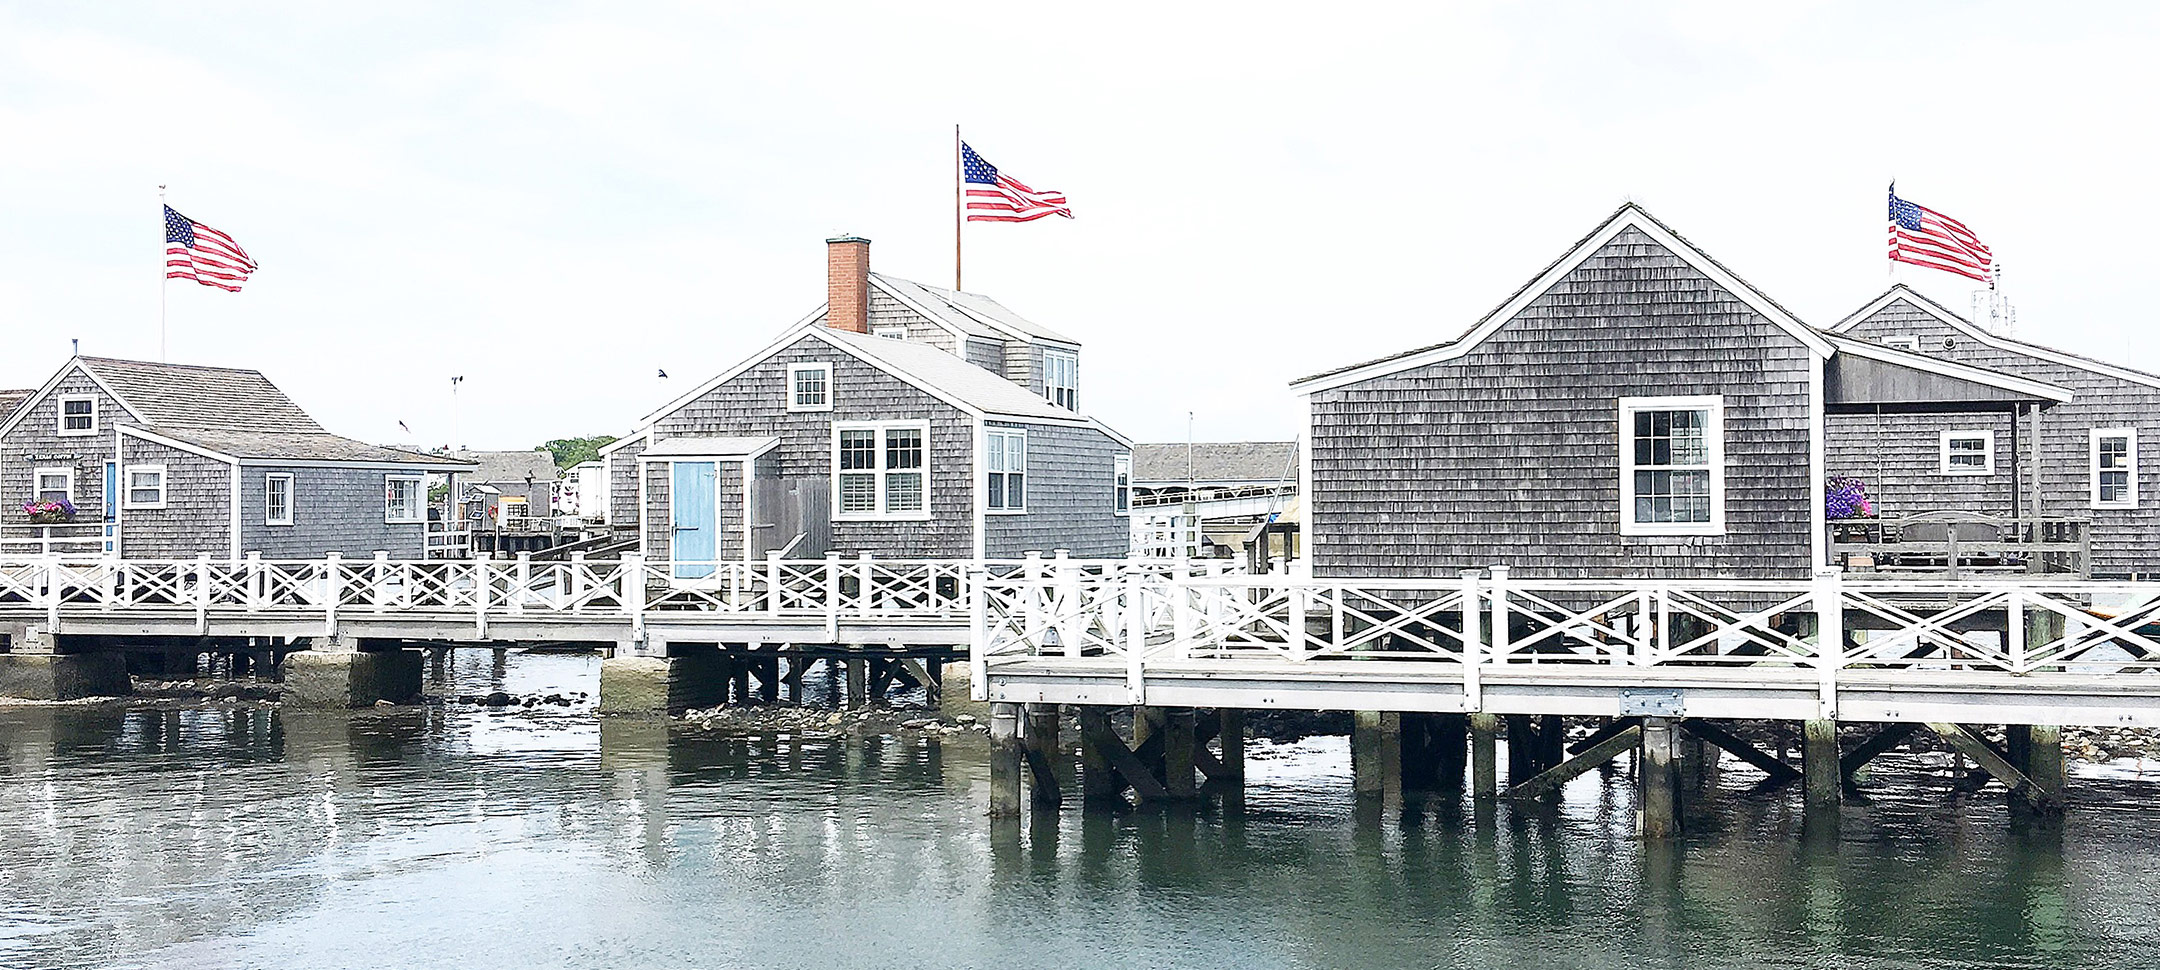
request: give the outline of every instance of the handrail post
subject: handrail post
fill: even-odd
[[[207,616],[212,596],[210,576],[210,560],[206,554],[197,556],[195,566],[197,581],[196,595],[197,617],[196,635],[206,635],[208,626]]]
[[[859,602],[858,611],[861,616],[868,618],[873,614],[873,591],[874,568],[872,556],[868,553],[861,553],[856,566]]]
[[[516,567],[516,585],[509,603],[511,614],[522,614],[531,583],[531,557],[529,551],[521,551],[517,554]]]
[[[782,567],[779,551],[768,551],[766,562],[767,587],[766,592],[766,607],[769,614],[776,617],[780,615],[782,604]]]
[[[1824,720],[1835,720],[1837,716],[1837,673],[1843,662],[1844,625],[1841,570],[1830,566],[1816,573],[1812,598],[1817,616],[1817,664],[1819,676],[1819,717]]]
[[[2025,590],[2021,587],[2013,587],[2008,592],[2006,606],[2006,637],[2009,648],[2009,666],[2013,675],[2023,675],[2029,672],[2026,657],[2028,648],[2025,624]]]
[[[324,594],[324,637],[336,637],[338,630],[338,609],[343,592],[341,555],[336,552],[329,552],[325,559]]]
[[[566,605],[562,599],[562,584],[558,584],[558,610],[566,608],[573,613],[581,612],[584,603],[590,569],[585,552],[574,552],[570,559],[568,591],[569,597]]]
[[[1460,570],[1461,585],[1460,624],[1461,657],[1465,708],[1466,713],[1482,713],[1482,642],[1481,571],[1477,569]]]
[[[1509,566],[1496,564],[1490,567],[1490,631],[1491,655],[1495,662],[1505,662],[1507,653],[1511,650],[1511,607],[1508,596]]]
[[[1127,682],[1131,705],[1145,704],[1145,693],[1143,655],[1146,647],[1147,627],[1146,611],[1142,602],[1144,587],[1138,571],[1132,571],[1125,576],[1126,596],[1126,624]]]
[[[1039,552],[1029,551],[1024,553],[1021,585],[1023,614],[1027,636],[1039,638],[1047,631],[1043,616],[1043,566]],[[1058,603],[1054,610],[1059,613],[1076,608],[1075,604]]]
[[[262,609],[265,595],[263,565],[259,551],[251,550],[246,554],[247,600],[247,611],[251,613],[258,612]]]
[[[969,594],[970,645],[969,649],[970,693],[971,699],[978,702],[987,701],[987,664],[989,647],[988,596],[987,583],[988,571],[985,565],[978,561],[967,566]]]
[[[1180,659],[1190,659],[1193,642],[1197,637],[1195,615],[1191,601],[1194,591],[1185,563],[1181,561],[1176,572],[1169,580],[1168,587],[1172,595],[1173,631],[1176,655]]]
[[[487,613],[491,598],[491,589],[492,581],[488,574],[490,560],[472,559],[474,589],[473,602],[474,619],[477,638],[483,640],[488,638],[488,618]]]
[[[1299,582],[1300,577],[1287,569],[1278,576],[1285,594],[1286,612],[1286,645],[1288,656],[1293,660],[1303,660],[1308,653],[1306,641],[1307,637],[1306,627],[1307,601],[1304,588]]]
[[[631,640],[641,654],[647,641],[645,623],[646,576],[644,558],[641,553],[631,552],[624,555],[621,561],[621,601],[630,621]]]
[[[838,554],[828,552],[825,558],[825,586],[826,630],[828,636],[837,637],[841,595],[842,591],[841,570]]]
[[[106,550],[103,557],[104,561],[100,581],[100,602],[103,608],[110,610],[116,607],[116,598],[119,572],[124,566],[124,561],[119,558],[116,550]]]
[[[382,612],[387,604],[384,602],[389,568],[387,551],[378,550],[373,555],[371,588],[369,597],[377,612]]]
[[[56,635],[60,625],[60,608],[62,593],[58,560],[48,551],[41,558],[41,568],[44,574],[43,586],[47,610],[47,633]]]

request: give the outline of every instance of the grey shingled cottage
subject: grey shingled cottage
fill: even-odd
[[[1317,575],[1435,577],[1500,564],[1527,578],[1799,579],[1832,564],[1851,571],[2140,573],[2160,569],[2160,530],[2137,451],[2138,426],[2155,420],[2160,379],[1983,333],[1906,290],[1894,290],[1830,333],[1809,326],[1637,206],[1625,206],[1456,340],[1308,377],[1292,385],[1307,403],[1303,477],[1310,567]],[[1869,503],[1831,513],[1832,500],[1865,490]]]
[[[61,536],[55,552],[112,554],[135,559],[241,558],[252,552],[270,559],[314,559],[333,553],[355,557],[385,552],[395,559],[424,557],[428,475],[471,471],[471,464],[381,447],[330,434],[258,371],[86,357],[71,360],[0,422],[0,481],[8,485],[0,542],[18,554],[39,537]],[[21,507],[26,501],[63,499],[77,510],[73,524],[47,527],[31,525]]]
[[[653,412],[630,434],[603,449],[610,485],[609,521],[619,529],[637,529],[647,558],[676,561],[678,579],[710,574],[697,563],[758,560],[775,551],[789,558],[868,555],[895,559],[1007,557],[1063,549],[1082,557],[1124,556],[1130,541],[1119,470],[1129,467],[1130,441],[1080,411],[1079,344],[1013,313],[988,297],[933,287],[870,272],[868,240],[846,236],[827,241],[828,302],[758,352]]]

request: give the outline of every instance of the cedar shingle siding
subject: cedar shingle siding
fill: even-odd
[[[640,432],[636,432],[640,439],[632,442],[611,453],[606,460],[609,479],[609,521],[612,526],[625,529],[638,526],[644,521],[639,506],[639,479],[641,472],[639,457],[647,447]]]
[[[1319,575],[1445,577],[1465,568],[1505,563],[1527,578],[1560,578],[1653,574],[1676,577],[1799,578],[1809,574],[1812,560],[1808,409],[1811,353],[1805,345],[1643,233],[1629,227],[1463,357],[1311,394],[1313,488],[1310,554]],[[1710,394],[1724,397],[1726,535],[1699,537],[1624,537],[1619,534],[1619,397]]]
[[[1127,448],[1096,429],[992,422],[990,429],[1023,429],[1027,436],[1026,514],[1013,515],[994,513],[986,515],[987,553],[988,558],[1016,558],[1030,551],[1048,554],[1065,547],[1071,556],[1086,558],[1123,557],[1130,548],[1129,520],[1113,512],[1113,457],[1127,453]]]
[[[319,558],[333,552],[348,558],[366,558],[381,550],[394,559],[424,558],[424,524],[386,524],[386,476],[419,474],[425,481],[424,468],[405,471],[353,468],[246,465],[241,470],[241,527],[242,553],[257,552],[267,559]],[[284,473],[293,475],[294,525],[271,526],[264,524],[266,475]]]
[[[2008,413],[1977,412],[1960,414],[1830,414],[1826,420],[1826,474],[1832,477],[1854,477],[1863,481],[1879,515],[1902,515],[1950,509],[2008,516],[2013,508],[2014,471],[2012,418]],[[1945,475],[1941,470],[1941,431],[1991,432],[1994,436],[1995,471],[1988,475]]]
[[[923,521],[832,521],[830,550],[847,557],[864,554],[893,559],[964,558],[972,555],[973,484],[972,477],[973,421],[969,415],[807,334],[775,354],[656,422],[657,438],[774,435],[781,441],[767,456],[778,464],[778,478],[830,478],[833,472],[833,423],[929,420],[927,484],[931,518]],[[833,364],[833,409],[828,412],[787,412],[787,366],[796,363]],[[670,514],[663,496],[648,496],[646,507],[655,523],[667,523]]]
[[[120,519],[120,555],[133,559],[182,559],[203,556],[225,559],[232,555],[230,494],[232,466],[224,462],[133,437],[121,438]],[[128,508],[128,467],[153,464],[165,465],[165,508]]]
[[[0,498],[7,504],[0,509],[11,524],[21,522],[20,504],[33,496],[35,470],[41,468],[66,468],[74,470],[74,503],[78,510],[78,522],[97,522],[104,516],[103,489],[104,463],[113,456],[114,425],[126,419],[125,413],[79,368],[61,380],[54,391],[31,405],[30,411],[0,443]],[[83,395],[95,396],[98,423],[96,436],[57,436],[59,397]]]
[[[1922,353],[1942,359],[1987,368],[2068,388],[2075,399],[2041,410],[2041,515],[2091,519],[2092,570],[2097,576],[2160,571],[2160,388],[2006,349],[1993,348],[1966,335],[1901,298],[1850,328],[1848,335],[1878,341],[1897,336],[1920,336]],[[2093,509],[2090,494],[2089,433],[2094,428],[2137,427],[2139,507],[2134,509]],[[1881,488],[1895,497],[1902,472],[1894,466],[1878,471],[1863,462],[1832,464],[1868,482],[1871,494]],[[1968,427],[1974,415],[1938,415],[1916,422],[1932,446],[1936,431]],[[1997,437],[1997,474],[1993,477],[2007,490],[2011,464],[2008,435]],[[1937,502],[1917,493],[1913,499],[1927,504],[1890,511],[1924,511],[1930,508],[1956,508],[1960,493],[1948,490]],[[1996,510],[2008,511],[2007,491]]]

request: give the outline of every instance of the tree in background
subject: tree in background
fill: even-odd
[[[583,462],[598,460],[598,449],[616,440],[616,436],[606,435],[589,436],[550,440],[541,447],[551,453],[558,469],[567,469]]]

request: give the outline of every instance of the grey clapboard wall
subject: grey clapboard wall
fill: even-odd
[[[221,560],[232,556],[231,464],[132,437],[121,438],[120,523],[119,554],[130,559],[184,559],[207,555]],[[128,468],[142,465],[163,465],[165,469],[165,508],[131,508],[128,499]]]
[[[256,552],[269,559],[314,559],[334,552],[348,558],[366,558],[381,550],[394,559],[416,559],[424,557],[425,524],[390,524],[386,522],[386,476],[396,475],[423,475],[423,469],[395,470],[309,466],[272,467],[248,465],[241,468],[241,552]],[[265,523],[265,489],[268,474],[293,475],[293,526],[273,526]]]
[[[1810,353],[1806,346],[1640,231],[1625,229],[1465,356],[1311,395],[1313,492],[1309,553],[1319,575],[1445,577],[1465,568],[1507,563],[1521,576],[1555,578],[1648,574],[1676,577],[1802,578],[1812,566],[1809,391]],[[1624,537],[1619,534],[1619,397],[1705,394],[1724,395],[1726,535],[1702,537]]]
[[[1094,428],[1015,424],[992,420],[987,426],[994,429],[1018,429],[1026,431],[1028,450],[1025,515],[991,513],[986,516],[986,554],[991,558],[1015,558],[1032,551],[1048,555],[1062,547],[1075,557],[1123,557],[1130,548],[1129,519],[1116,514],[1113,505],[1114,457],[1128,453],[1128,448]]]
[[[647,446],[642,439],[625,444],[607,457],[609,484],[609,522],[616,529],[632,529],[640,526],[643,520],[639,503],[640,457]]]
[[[1889,303],[1847,331],[1852,336],[1879,341],[1889,337],[1916,336],[1926,354],[2070,388],[2075,399],[2041,410],[2042,515],[2090,518],[2092,525],[2093,571],[2108,575],[2160,572],[2160,388],[2011,350],[1988,346],[1966,335],[1904,299]],[[2137,427],[2139,507],[2132,509],[2093,509],[2088,445],[2092,428]],[[1963,423],[1968,416],[1936,416],[1930,425],[1938,430]]]
[[[2012,510],[2015,481],[2010,414],[1976,412],[1956,414],[1830,414],[1826,426],[1826,475],[1833,477],[1854,477],[1863,482],[1878,514],[1901,515],[1940,510],[1960,510],[2007,516]],[[1944,474],[1941,460],[1942,431],[1985,432],[1994,437],[1995,469],[1990,475]]]

